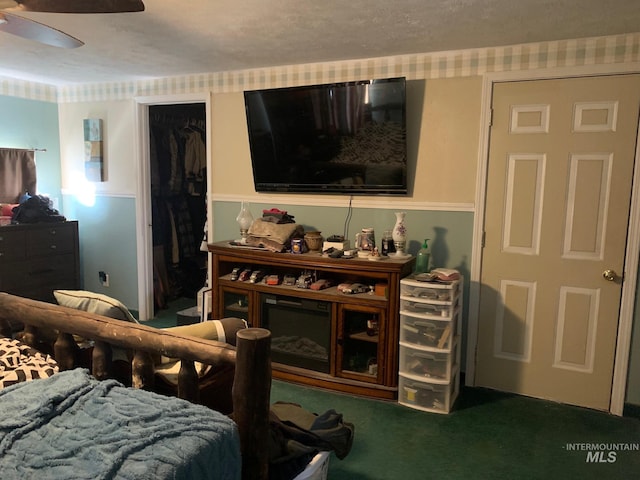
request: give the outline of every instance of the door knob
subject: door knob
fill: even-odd
[[[616,281],[618,277],[617,273],[614,270],[608,269],[604,271],[602,275],[605,280],[609,281]]]

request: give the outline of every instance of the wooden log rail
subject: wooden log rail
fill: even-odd
[[[271,335],[268,330],[257,328],[244,329],[237,333],[237,348],[224,343],[174,333],[139,324],[117,320],[53,304],[24,298],[0,292],[0,334],[11,337],[10,320],[18,320],[25,325],[23,341],[34,347],[42,343],[39,334],[40,329],[58,332],[53,348],[53,354],[62,371],[75,367],[79,348],[72,335],[77,335],[94,341],[92,368],[92,374],[100,380],[112,375],[112,346],[135,351],[132,362],[132,385],[137,388],[151,388],[154,383],[153,357],[159,355],[181,359],[181,368],[178,378],[178,396],[191,401],[197,400],[198,380],[194,362],[200,362],[214,367],[235,366],[232,396],[233,402],[233,418],[239,429],[243,463],[243,479],[268,479],[268,459],[269,413],[271,378],[271,359],[270,355]]]

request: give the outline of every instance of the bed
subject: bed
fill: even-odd
[[[46,373],[34,373],[31,378],[22,377],[0,390],[0,468],[3,478],[39,478],[45,476],[49,478],[195,478],[268,479],[269,394],[271,383],[270,334],[267,330],[250,328],[237,332],[237,347],[215,341],[200,339],[51,304],[0,293],[0,335],[11,337],[9,322],[18,320],[26,326],[19,343],[10,345],[18,349],[18,356],[30,357],[29,348],[37,346]],[[232,391],[233,413],[228,416],[192,402],[197,397],[198,385],[195,361],[223,369],[235,368]],[[181,359],[178,381],[178,398],[147,391],[153,387],[153,358],[158,355]],[[113,347],[134,351],[131,367],[131,388],[111,378]],[[79,367],[83,352],[76,342],[78,338],[92,340],[92,371]]]

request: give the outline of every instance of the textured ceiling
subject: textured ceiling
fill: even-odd
[[[84,46],[70,50],[47,46],[6,33],[0,33],[0,76],[10,77],[58,85],[77,83],[122,81],[283,65],[366,58],[413,53],[421,53],[638,32],[640,28],[640,7],[637,0],[367,0],[145,0],[146,12],[124,14],[92,15],[26,13],[22,15],[54,27],[84,41]]]

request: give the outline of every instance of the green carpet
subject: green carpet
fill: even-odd
[[[391,402],[364,399],[273,380],[271,400],[294,402],[317,414],[332,408],[343,414],[344,420],[355,424],[354,444],[350,453],[343,461],[331,456],[328,479],[332,480],[479,479],[633,479],[640,478],[640,451],[619,450],[611,457],[609,448],[640,448],[640,420],[636,418],[616,417],[605,413],[477,388],[464,388],[453,412],[447,416],[414,410]],[[597,448],[597,453],[589,453],[585,448]]]
[[[392,402],[365,399],[273,380],[271,400],[294,402],[317,414],[332,408],[343,414],[344,420],[355,424],[354,444],[350,453],[343,461],[331,456],[328,480],[385,480],[464,479],[483,480],[574,479],[623,480],[640,478],[640,451],[618,450],[612,458],[608,447],[640,448],[640,421],[639,417],[618,417],[600,412],[478,388],[463,388],[453,412],[448,415],[433,414],[411,409]],[[147,325],[162,328],[176,324],[176,311],[193,305],[195,300],[180,299],[169,309],[160,311]],[[592,452],[582,449],[589,447],[599,448]]]
[[[177,298],[179,299],[172,300],[166,309],[158,310],[155,314],[154,318],[142,323],[145,325],[156,328],[164,328],[176,326],[177,320],[177,312],[194,306],[196,305],[196,300],[191,298]],[[139,318],[138,312],[134,312],[134,317]]]

